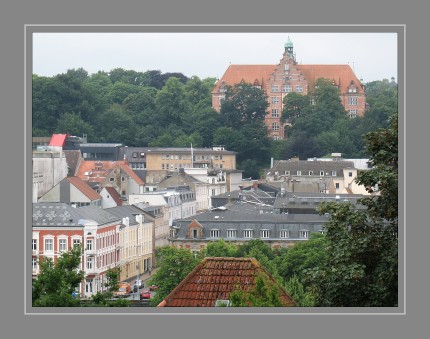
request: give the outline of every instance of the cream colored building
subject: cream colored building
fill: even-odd
[[[119,239],[118,243],[119,253],[119,260],[117,264],[120,268],[120,281],[127,281],[131,283],[138,279],[152,267],[153,255],[153,241],[154,223],[150,220],[146,220],[144,211],[134,206],[119,206],[107,209],[105,210],[122,218],[122,222],[119,228]]]
[[[224,147],[214,147],[210,148],[162,148],[146,149],[146,168],[148,171],[155,170],[165,170],[174,171],[180,168],[203,168],[212,167],[222,169],[236,169],[236,152],[224,150]]]

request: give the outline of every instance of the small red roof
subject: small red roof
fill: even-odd
[[[65,144],[66,140],[68,136],[67,134],[53,134],[50,141],[49,146],[58,146],[63,147]]]
[[[119,194],[114,187],[105,187],[106,190],[110,195],[117,205],[118,206],[122,206],[122,202],[121,198]]]
[[[277,284],[273,277],[263,268],[255,258],[212,257],[207,257],[200,262],[193,270],[157,307],[214,307],[217,300],[229,300],[230,294],[238,284],[242,290],[246,291],[254,286],[257,276],[261,273],[268,277],[272,284]],[[282,302],[286,307],[297,305],[280,285],[280,297]]]
[[[74,176],[73,176],[65,178],[69,181],[70,185],[71,184],[77,188],[80,191],[88,198],[93,201],[96,200],[102,199],[102,198],[99,193],[98,193],[87,184],[78,177]]]

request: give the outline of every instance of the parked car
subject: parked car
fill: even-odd
[[[141,292],[140,295],[140,300],[146,299],[149,300],[151,296],[150,297],[150,292],[147,290],[145,290]]]
[[[158,290],[158,286],[156,285],[150,285],[149,288],[150,291],[154,291]]]
[[[132,288],[130,284],[125,282],[120,282],[118,291],[115,291],[114,293],[114,297],[119,298],[124,298],[130,296],[130,294],[132,290]]]

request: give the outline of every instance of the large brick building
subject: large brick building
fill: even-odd
[[[277,65],[230,65],[224,74],[217,82],[212,92],[212,105],[215,110],[220,110],[222,100],[225,96],[225,87],[243,82],[252,84],[264,90],[269,99],[269,106],[265,122],[273,139],[282,139],[286,137],[285,129],[286,125],[281,122],[284,97],[289,93],[296,92],[304,95],[313,93],[315,81],[320,78],[330,79],[339,89],[341,102],[350,117],[363,116],[365,108],[365,94],[364,87],[349,65],[308,65],[298,64],[293,49],[293,44],[288,37],[282,58]]]

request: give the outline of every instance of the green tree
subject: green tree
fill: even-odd
[[[285,286],[288,293],[297,304],[298,306],[303,307],[311,307],[315,306],[315,296],[310,292],[305,290],[305,287],[296,275],[294,275],[286,281]]]
[[[259,273],[255,279],[255,286],[247,290],[241,289],[239,285],[235,286],[229,297],[231,301],[233,307],[281,307],[285,305],[283,305],[280,297],[281,291],[280,287],[275,283],[269,281],[269,278],[261,273]]]
[[[178,78],[172,77],[167,80],[165,86],[157,93],[156,100],[156,104],[159,117],[159,123],[163,126],[173,125],[177,127],[181,128],[186,115],[189,114],[189,107],[187,99],[186,100],[185,86]]]
[[[245,83],[240,83],[233,86],[227,86],[224,99],[221,106],[220,113],[223,119],[225,126],[234,128],[235,129],[240,129],[246,124],[259,121],[263,122],[267,113],[266,110],[269,105],[267,101],[267,96],[264,91],[249,84]]]
[[[64,113],[60,118],[55,132],[58,133],[68,134],[78,136],[83,136],[81,135],[86,134],[92,137],[94,132],[92,125],[82,119],[78,114],[72,113]]]
[[[136,128],[130,113],[124,110],[121,106],[117,104],[113,104],[108,110],[104,112],[99,116],[97,121],[98,127],[97,131],[101,142],[114,142],[121,143],[132,146],[134,145],[134,135]]]
[[[80,305],[80,300],[72,295],[84,278],[84,272],[79,269],[81,258],[81,248],[77,246],[70,251],[62,253],[58,258],[56,262],[49,258],[44,258],[39,261],[40,269],[40,273],[33,282],[32,299],[32,305],[35,307],[75,307]]]
[[[282,113],[282,122],[288,122],[294,124],[297,118],[304,117],[310,104],[310,96],[304,95],[294,92],[292,92],[285,96],[283,100],[284,107]]]
[[[208,243],[205,249],[206,253],[205,252],[205,256],[210,257],[236,257],[237,247],[236,245],[227,242],[223,239],[217,241]]]
[[[316,305],[338,307],[346,306],[365,307],[394,307],[398,305],[398,144],[398,135],[397,114],[392,119],[390,129],[380,129],[367,135],[366,144],[371,154],[371,162],[374,167],[370,170],[361,172],[357,178],[357,182],[364,185],[370,193],[378,187],[380,194],[359,200],[365,209],[356,209],[349,203],[322,203],[320,209],[320,213],[329,213],[330,218],[325,227],[328,244],[327,251],[328,259],[326,267],[309,270],[308,280],[316,297]]]
[[[288,250],[282,255],[275,258],[275,262],[278,269],[279,273],[286,282],[295,275],[300,281],[303,281],[304,274],[307,269],[318,267],[325,267],[327,259],[327,242],[326,237],[322,234],[316,233],[312,233],[310,237],[307,241],[298,243]]]
[[[200,258],[195,257],[192,252],[187,249],[180,249],[168,246],[166,247],[159,248],[156,253],[157,259],[157,264],[158,268],[155,274],[152,275],[149,284],[154,284],[158,286],[157,294],[152,298],[151,303],[154,306],[158,305],[192,270],[199,262]]]
[[[105,289],[104,291],[99,291],[91,297],[91,303],[85,305],[87,306],[120,307],[126,307],[130,306],[130,300],[125,299],[121,299],[113,300],[114,292],[118,290],[119,286],[118,280],[119,276],[119,268],[115,268],[113,269],[109,269],[106,273],[106,277],[107,281],[104,285]]]

